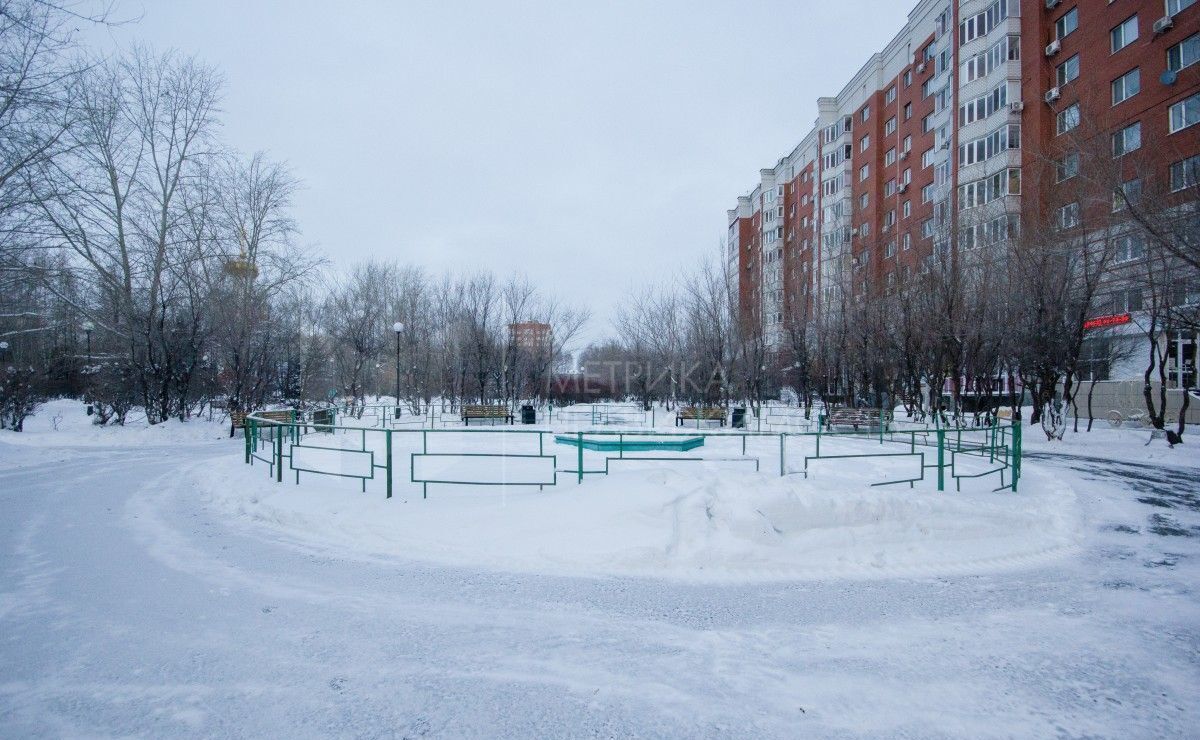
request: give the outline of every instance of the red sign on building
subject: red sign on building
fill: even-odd
[[[1109,315],[1097,317],[1084,322],[1084,329],[1088,330],[1113,327],[1130,323],[1132,319],[1128,312],[1123,314]]]

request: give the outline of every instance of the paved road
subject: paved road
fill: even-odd
[[[1129,465],[1073,460],[1059,469],[1079,481],[1087,537],[1078,553],[1034,570],[971,577],[713,587],[630,579],[577,579],[506,575],[359,556],[298,542],[221,517],[192,489],[181,451],[81,449],[57,452],[52,466],[0,441],[0,737],[72,736],[399,737],[713,736],[720,737],[1192,737],[1200,723],[1200,505],[1194,472],[1153,473]],[[230,447],[210,444],[185,450],[196,467]]]

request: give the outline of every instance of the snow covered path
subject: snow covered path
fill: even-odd
[[[226,519],[196,495],[189,474],[216,456],[238,455],[237,443],[197,444],[171,453],[155,448],[60,448],[47,454],[0,443],[0,736],[463,736],[486,737],[621,736],[894,737],[1186,737],[1200,722],[1200,496],[1194,469],[1166,474],[1129,464],[1028,460],[1077,480],[1088,533],[1083,549],[1045,567],[969,577],[711,586],[642,579],[591,579],[502,574],[362,556],[284,538],[265,528]]]

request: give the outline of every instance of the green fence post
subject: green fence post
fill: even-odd
[[[1011,479],[1011,490],[1015,493],[1018,489],[1018,483],[1021,473],[1022,447],[1022,428],[1019,420],[1014,418],[1012,428],[1012,445],[1013,449]]]
[[[275,430],[276,446],[276,482],[282,482],[282,477],[283,467],[282,463],[283,459],[283,435],[277,425]]]
[[[245,454],[245,463],[250,465],[252,452],[251,451],[251,444],[252,434],[251,429],[253,424],[253,420],[243,420],[243,427]]]
[[[938,450],[937,453],[938,477],[938,491],[944,491],[944,463],[945,441],[945,430],[940,428],[937,431]]]
[[[391,498],[393,494],[393,474],[392,451],[392,430],[388,429],[385,432],[386,476],[386,490],[387,488],[386,498]]]
[[[780,435],[780,473],[781,477],[786,476],[785,455],[785,444],[786,432],[782,432]]]
[[[582,484],[583,480],[583,433],[578,431],[577,436],[578,447],[577,458],[577,484]]]

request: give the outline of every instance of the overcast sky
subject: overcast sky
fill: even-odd
[[[725,211],[756,182],[758,168],[771,166],[797,143],[816,118],[816,97],[836,94],[861,65],[897,33],[912,4],[904,0],[671,1],[478,0],[471,2],[325,2],[232,0],[118,0],[119,14],[141,16],[139,23],[94,35],[93,42],[110,47],[142,42],[195,54],[224,72],[224,140],[246,153],[261,149],[288,163],[305,184],[295,208],[304,236],[341,268],[372,257],[416,263],[436,272],[449,268],[517,269],[567,299],[590,305],[595,315],[588,337],[604,336],[615,305],[631,288],[668,277],[719,244],[725,229]]]

